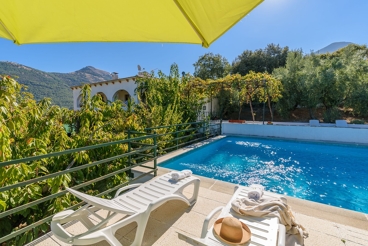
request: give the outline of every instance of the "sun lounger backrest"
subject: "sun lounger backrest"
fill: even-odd
[[[189,177],[178,181],[174,181],[170,179],[171,175],[165,174],[167,175],[160,176],[143,184],[137,188],[118,197],[113,200],[125,207],[130,208],[128,209],[139,211],[139,210],[144,211],[148,206],[164,196],[167,196],[178,193],[185,184],[186,183],[190,183],[194,179],[198,179],[193,177]]]
[[[93,196],[88,195],[84,193],[68,188],[67,189],[68,191],[77,197],[89,204],[100,208],[103,209],[119,213],[129,214],[133,214],[136,212],[128,208],[124,207],[120,204],[116,203],[116,201],[112,200],[105,199]]]
[[[129,214],[133,214],[141,211],[145,211],[150,204],[153,203],[164,196],[167,196],[178,193],[184,186],[185,188],[185,183],[191,183],[195,177],[190,177],[177,181],[171,180],[171,176],[167,173],[166,175],[160,176],[147,182],[143,184],[137,188],[128,191],[111,200],[101,198],[93,196],[88,195],[84,193],[68,188],[66,189],[77,197],[81,199],[89,204],[111,211],[119,213]]]

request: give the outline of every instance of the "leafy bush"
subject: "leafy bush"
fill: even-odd
[[[337,107],[333,107],[333,108],[328,109],[324,112],[323,117],[323,122],[326,123],[334,123],[337,119],[341,118],[340,113]]]
[[[22,86],[9,76],[3,76],[0,81],[0,162],[13,160],[92,145],[119,140],[126,138],[125,129],[141,129],[135,113],[124,109],[120,101],[109,105],[103,103],[99,97],[90,97],[90,89],[87,85],[83,89],[83,100],[84,105],[81,110],[77,112],[51,105],[50,99],[46,98],[38,102],[34,100],[31,94],[22,92]],[[127,158],[121,158],[110,162],[83,169],[76,172],[62,175],[9,190],[0,193],[0,211],[7,211],[59,192],[64,189],[102,176],[123,168],[128,165]],[[48,158],[29,162],[0,167],[0,188],[33,179],[70,168],[100,160],[127,152],[127,145],[115,145],[106,147]],[[27,226],[77,203],[73,197],[68,194],[25,209],[1,219],[0,228],[0,237]],[[85,188],[88,193],[96,194],[123,183],[127,180],[125,173],[97,182]],[[47,223],[23,234],[8,242],[9,245],[22,245],[37,238],[40,233],[48,232],[49,228]],[[79,121],[78,133],[74,132],[69,137],[64,128],[64,124],[71,124]]]
[[[356,119],[355,119],[351,121],[350,120],[350,124],[365,124],[365,121],[364,120]]]

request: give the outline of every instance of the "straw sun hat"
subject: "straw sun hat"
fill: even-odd
[[[233,217],[224,217],[226,218],[221,218],[217,220],[214,224],[213,231],[214,229],[214,234],[221,240],[229,244],[237,245],[239,244],[243,244],[249,241],[251,236],[251,233],[249,228],[243,223],[237,219]]]

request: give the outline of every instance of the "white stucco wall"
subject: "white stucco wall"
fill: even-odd
[[[113,97],[116,92],[120,90],[124,90],[128,92],[130,94],[131,98],[135,100],[135,102],[138,102],[137,96],[135,94],[136,84],[134,78],[120,78],[122,79],[118,79],[104,82],[94,83],[91,84],[91,96],[93,96],[100,92],[104,93],[106,96],[108,101],[114,101]],[[78,98],[81,93],[81,88],[79,87],[74,87],[73,90],[73,106],[74,110],[79,110],[78,103]]]
[[[218,99],[213,97],[212,102],[211,101],[210,99],[205,99],[209,101],[207,102],[202,106],[205,106],[205,109],[202,110],[206,112],[213,112],[213,113],[217,112],[219,108],[218,103]],[[212,103],[212,107],[211,108],[211,103]],[[212,108],[212,111],[211,110]]]
[[[267,137],[274,137],[279,138],[294,139],[318,141],[325,141],[340,142],[351,143],[368,144],[368,129],[361,128],[361,129],[356,128],[334,127],[322,127],[300,126],[274,125],[250,124],[244,124],[222,122],[222,134],[227,135],[243,135]]]

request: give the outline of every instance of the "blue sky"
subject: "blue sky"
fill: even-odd
[[[72,72],[87,66],[92,66],[110,72],[118,72],[120,78],[137,74],[137,64],[148,71],[159,70],[168,73],[171,64],[175,62],[179,65],[180,71],[194,73],[193,65],[201,55],[210,52],[226,57],[230,63],[245,50],[263,49],[270,43],[278,44],[282,47],[287,46],[291,49],[302,49],[306,53],[318,50],[334,42],[346,41],[361,44],[368,44],[368,34],[367,30],[368,22],[368,0],[266,0],[207,49],[197,45],[157,43],[92,43],[25,45],[17,46],[8,40],[0,39],[0,61],[11,61],[23,64],[41,70],[49,72]]]

